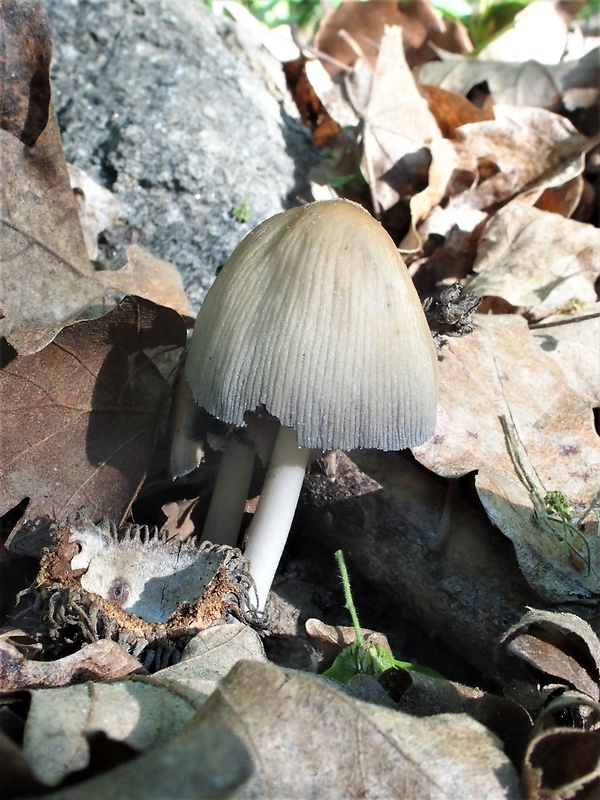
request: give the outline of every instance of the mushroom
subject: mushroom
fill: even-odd
[[[365,448],[397,450],[421,444],[434,433],[437,390],[437,358],[434,343],[418,296],[395,245],[381,225],[361,206],[346,200],[317,202],[280,213],[260,224],[237,247],[213,283],[200,310],[187,354],[186,373],[195,402],[215,417],[241,429],[253,414],[273,416],[280,424],[260,499],[247,533],[245,552],[257,588],[259,608],[263,609],[288,536],[311,451]],[[247,481],[251,465],[247,458],[237,471],[237,481]],[[209,513],[213,528],[220,512],[212,507]],[[226,484],[227,476],[219,475],[219,481]]]

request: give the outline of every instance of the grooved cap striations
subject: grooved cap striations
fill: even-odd
[[[433,434],[437,399],[437,353],[421,304],[403,261],[387,232],[361,207],[344,199],[315,203],[283,212],[263,222],[240,243],[214,281],[199,312],[187,358],[186,373],[197,403],[218,418],[241,428],[245,413],[264,407],[283,424],[296,430],[299,446],[326,450],[365,448],[396,450],[420,444]]]

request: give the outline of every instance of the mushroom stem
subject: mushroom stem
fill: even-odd
[[[195,403],[190,386],[183,369],[178,378],[172,403],[169,426],[170,454],[169,468],[172,479],[184,476],[194,470],[202,462],[204,455],[204,449],[197,435],[197,421],[202,412],[199,406]]]
[[[294,515],[310,454],[310,448],[299,448],[295,431],[288,427],[281,426],[279,430],[265,481],[253,520],[247,531],[247,543],[243,554],[250,560],[250,571],[256,585],[259,610],[264,610],[269,592],[287,539]]]
[[[223,452],[203,531],[202,538],[216,544],[236,545],[240,529],[254,464],[254,450],[231,437],[227,443]]]

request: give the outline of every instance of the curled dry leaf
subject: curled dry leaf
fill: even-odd
[[[37,687],[51,687],[64,686],[84,680],[106,680],[123,676],[141,670],[139,661],[114,642],[104,640],[87,645],[77,652],[54,661],[36,661],[27,659],[14,644],[0,639],[0,691],[11,691]]]
[[[6,346],[2,352],[4,365],[0,373],[0,514],[5,514],[25,498],[30,498],[26,517],[21,519],[12,535],[10,545],[15,549],[25,527],[36,529],[35,520],[55,520],[74,510],[85,507],[92,516],[123,520],[146,473],[154,449],[158,415],[169,388],[145,349],[184,347],[186,335],[185,324],[176,312],[137,298],[127,298],[115,310],[98,320],[78,323],[63,330],[46,349],[29,356],[15,356]],[[19,549],[31,555],[39,555],[39,543],[28,544],[24,538]]]
[[[456,93],[447,91],[437,86],[422,84],[418,87],[422,95],[427,99],[430,109],[436,120],[442,134],[445,138],[452,139],[456,136],[457,129],[463,125],[495,119],[491,106],[479,108],[465,97]]]
[[[103,288],[94,276],[86,252],[74,198],[71,190],[55,116],[53,112],[46,127],[33,148],[29,149],[6,131],[0,129],[0,172],[2,179],[0,194],[0,281],[2,287],[2,306],[5,317],[0,323],[0,336],[10,336],[14,346],[21,350],[19,334],[52,330],[59,324],[80,314],[103,297]],[[30,345],[25,352],[34,350]]]
[[[474,266],[476,276],[467,287],[481,296],[501,298],[515,307],[523,307],[531,318],[539,320],[550,315],[596,301],[595,283],[600,273],[598,254],[600,247],[600,231],[590,225],[570,220],[514,201],[496,213],[483,234]]]
[[[418,717],[427,717],[442,713],[465,713],[495,733],[503,742],[505,751],[516,764],[522,760],[532,727],[532,722],[528,713],[517,703],[512,700],[476,688],[411,670],[396,669],[386,671],[379,677],[379,681],[395,701],[399,710]]]
[[[533,682],[543,690],[544,686],[561,684],[567,689],[574,689],[596,701],[600,700],[600,642],[595,632],[587,622],[573,614],[532,609],[528,611],[518,623],[510,628],[502,639],[500,645],[510,655],[525,663],[531,672]]]
[[[247,561],[237,549],[204,542],[172,540],[140,526],[127,526],[120,531],[107,524],[94,524],[86,517],[76,516],[58,528],[56,548],[44,554],[35,584],[36,601],[34,605],[55,649],[72,643],[108,639],[116,641],[154,670],[162,668],[178,660],[182,649],[196,632],[226,618],[250,618],[252,582]]]
[[[529,744],[524,761],[522,773],[522,782],[525,800],[538,800],[538,798],[551,798],[551,800],[595,800],[600,790],[600,739],[597,728],[592,730],[549,726],[546,730],[533,738]],[[548,714],[555,712],[560,713],[570,706],[587,703],[591,705],[597,716],[600,709],[597,703],[574,693],[571,697],[562,697],[553,701],[547,708]]]
[[[340,132],[340,125],[328,112],[314,88],[308,74],[306,57],[302,56],[294,60],[286,62],[283,66],[286,78],[286,82],[299,111],[303,122],[311,131],[315,145],[321,148],[326,146],[332,138]]]
[[[4,44],[0,57],[0,95],[3,99],[0,126],[0,278],[4,318],[0,322],[0,335],[16,334],[54,328],[57,323],[74,317],[102,297],[102,289],[93,276],[87,257],[50,96],[49,72],[51,48],[48,20],[40,4],[14,1],[4,5],[0,25],[0,38]]]
[[[454,477],[477,471],[475,481],[477,492],[491,521],[513,542],[522,571],[533,588],[544,598],[557,602],[598,596],[600,568],[600,551],[596,545],[599,508],[595,505],[600,478],[600,445],[589,404],[567,385],[562,371],[542,350],[521,317],[511,316],[479,316],[474,334],[448,342],[439,370],[440,390],[436,431],[431,440],[413,450],[417,460],[441,476]],[[570,501],[570,524],[548,510],[544,497],[549,491],[560,492]]]

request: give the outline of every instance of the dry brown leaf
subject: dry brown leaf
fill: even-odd
[[[82,312],[103,296],[103,288],[93,275],[87,256],[74,198],[70,186],[55,117],[52,112],[47,127],[30,150],[13,136],[0,129],[0,173],[2,177],[0,192],[0,281],[2,287],[2,307],[5,317],[0,323],[0,335],[51,329]]]
[[[514,201],[494,215],[482,237],[473,269],[477,276],[467,285],[469,289],[482,296],[501,298],[515,307],[524,307],[531,318],[538,320],[555,313],[596,301],[595,282],[600,274],[600,232],[591,225],[577,222]]]
[[[356,42],[373,67],[377,59],[379,45],[386,25],[402,27],[407,62],[411,68],[435,58],[435,54],[429,43],[452,52],[465,53],[471,50],[472,46],[465,28],[461,23],[445,21],[438,11],[426,0],[410,0],[401,4],[394,2],[344,2],[323,16],[315,37],[315,48],[335,60],[350,67],[354,65],[357,55],[348,40]],[[340,67],[328,60],[324,60],[325,67],[332,73],[339,72]]]
[[[561,116],[539,108],[516,108],[497,104],[494,108],[495,120],[465,125],[457,131],[457,149],[462,167],[475,171],[487,162],[492,162],[501,172],[514,176],[514,190],[509,183],[507,197],[517,192],[540,190],[551,187],[561,186],[581,174],[584,167],[583,151],[589,140],[580,134],[570,122]]]
[[[51,37],[49,20],[41,3],[16,0],[4,0],[0,20],[0,39],[2,43],[0,50],[0,129],[11,134],[29,148],[34,146],[47,125],[51,94],[50,81]]]
[[[149,357],[144,353],[144,349],[184,347],[186,337],[185,324],[175,312],[136,298],[127,298],[112,312],[99,320],[78,323],[63,330],[49,346],[32,356],[17,356],[5,347],[3,353],[4,366],[0,373],[0,514],[4,514],[27,497],[31,501],[12,538],[28,524],[35,526],[36,518],[59,520],[69,511],[84,507],[92,516],[123,520],[146,473],[154,447],[158,414],[169,387]],[[37,544],[31,554],[39,555]]]
[[[408,252],[420,249],[422,244],[421,232],[418,227],[428,216],[433,209],[440,204],[446,195],[448,186],[455,169],[458,165],[458,156],[452,142],[445,138],[437,137],[430,142],[431,163],[429,167],[428,184],[422,191],[415,194],[410,198],[411,228],[404,238],[399,247],[402,252]],[[447,228],[442,233],[447,233]]]
[[[523,767],[523,787],[525,800],[538,800],[543,797],[552,800],[594,800],[599,796],[600,786],[600,737],[597,730],[591,731],[562,729],[556,728],[542,733],[532,740],[528,749]]]
[[[450,139],[455,137],[457,129],[463,125],[495,119],[492,107],[478,108],[465,97],[459,94],[447,91],[437,86],[423,84],[419,86],[420,93],[427,99],[431,111],[435,118],[443,136]]]
[[[0,335],[49,329],[81,312],[102,296],[102,288],[94,279],[87,257],[74,199],[70,187],[56,120],[50,97],[49,70],[51,48],[47,18],[38,3],[11,2],[4,8],[0,23],[0,37],[6,43],[1,53],[0,88],[2,114],[0,134],[0,276],[4,319],[0,320]]]
[[[363,151],[361,169],[370,187],[374,206],[379,211],[387,210],[403,196],[413,194],[422,188],[426,180],[431,158],[427,144],[434,138],[440,136],[440,131],[426,101],[419,92],[405,59],[402,42],[402,30],[398,27],[386,27],[374,72],[363,57],[358,60],[351,75],[346,80],[348,95],[355,109],[363,119]]]
[[[579,207],[585,188],[585,180],[583,175],[579,175],[560,186],[547,188],[542,193],[534,205],[541,210],[561,215],[568,218],[572,217],[574,213]]]
[[[558,602],[598,596],[600,568],[600,550],[597,545],[598,508],[594,506],[600,482],[600,444],[589,403],[569,387],[559,366],[540,348],[521,316],[477,316],[476,330],[471,335],[450,341],[444,349],[439,371],[440,391],[436,432],[430,441],[412,451],[421,463],[441,476],[454,477],[477,471],[475,486],[489,518],[513,543],[522,571],[530,584],[543,598]],[[585,539],[570,532],[566,537],[561,524],[550,521],[543,511],[542,499],[548,491],[561,491],[570,502],[574,526],[585,525]]]
[[[542,689],[548,684],[555,690],[557,685],[576,690],[596,701],[600,700],[600,641],[588,623],[576,615],[562,612],[554,612],[532,609],[525,614],[519,623],[510,628],[501,641],[501,646],[506,649],[507,653],[525,663],[532,671],[532,683]]]
[[[30,690],[31,706],[26,722],[23,751],[15,749],[14,756],[21,760],[21,769],[13,778],[16,792],[26,789],[33,776],[47,786],[57,785],[63,778],[89,765],[98,770],[99,764],[106,770],[107,764],[97,761],[101,754],[95,752],[94,740],[100,735],[111,741],[113,758],[119,752],[117,763],[139,751],[152,750],[175,736],[214,690],[217,682],[241,659],[262,661],[266,659],[258,633],[245,626],[231,624],[215,626],[204,631],[190,642],[178,664],[162,671],[151,678],[137,678],[106,683],[88,683],[66,689]],[[102,642],[83,649],[81,655],[108,643]],[[172,781],[176,779],[176,770],[172,767],[165,776]],[[37,664],[40,669],[68,661],[64,659],[47,665]],[[118,645],[111,643],[114,653],[120,651]],[[157,797],[166,797],[158,791]]]
[[[123,676],[142,669],[139,661],[124,650],[115,642],[104,640],[87,645],[77,652],[54,661],[36,661],[25,658],[16,646],[9,641],[0,640],[0,690],[5,691],[37,687],[55,687],[78,683],[83,679],[90,680],[106,680]]]
[[[577,61],[570,61],[555,65],[543,65],[536,61],[526,61],[518,64],[474,59],[440,52],[443,61],[426,64],[419,69],[419,79],[421,83],[435,85],[458,94],[467,95],[474,86],[485,82],[495,102],[516,106],[542,107],[552,111],[560,111],[563,105],[570,111],[580,108],[591,108],[598,102],[600,65],[598,48]]]
[[[156,258],[136,245],[130,245],[126,250],[128,260],[124,267],[116,271],[105,270],[97,273],[98,280],[104,285],[105,298],[117,303],[126,295],[135,295],[162,306],[173,309],[183,317],[192,318],[192,313],[188,298],[185,293],[180,273],[174,264]]]
[[[116,196],[93,180],[81,169],[73,165],[67,164],[71,187],[74,192],[88,257],[92,262],[98,259],[98,235],[124,216],[124,211]]]
[[[283,66],[287,86],[300,113],[303,122],[311,131],[315,145],[320,148],[325,147],[333,137],[339,133],[340,125],[331,115],[321,101],[320,97],[313,87],[312,82],[306,69],[307,59],[303,56],[291,61],[287,61]]]

